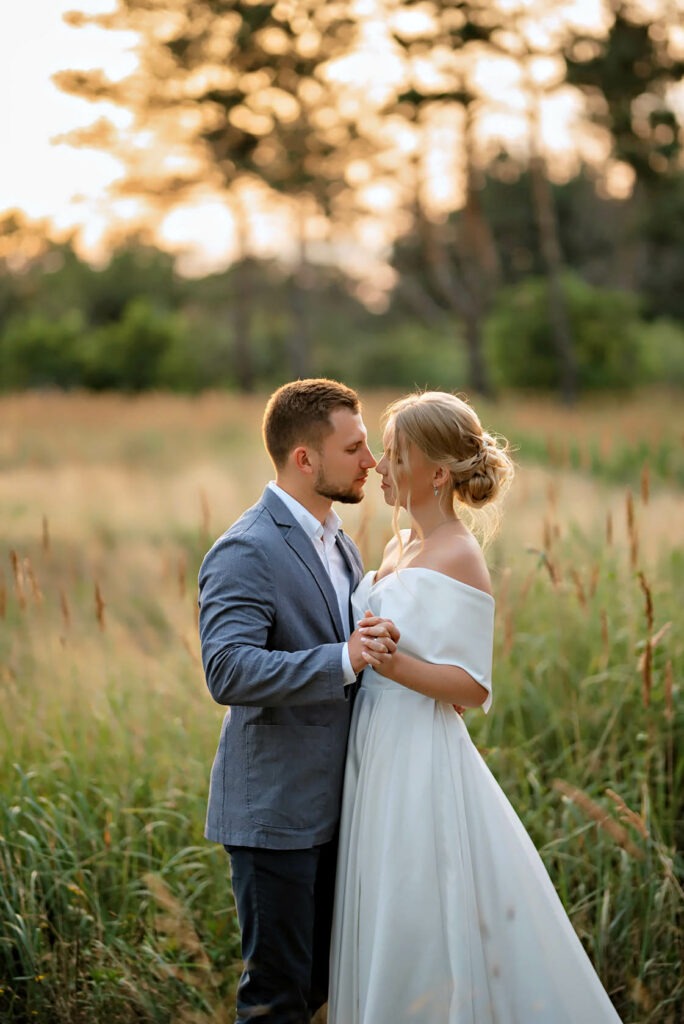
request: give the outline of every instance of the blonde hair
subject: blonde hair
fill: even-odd
[[[406,459],[408,444],[414,444],[428,460],[448,469],[451,480],[451,508],[455,499],[469,509],[478,510],[493,504],[501,498],[512,482],[515,470],[506,439],[483,430],[478,416],[465,399],[447,392],[429,391],[409,395],[390,404],[383,413],[382,421],[385,431],[390,431],[390,472],[396,484],[399,457]],[[466,516],[477,533],[486,540],[491,539],[499,520],[490,515],[484,523],[480,517]],[[399,511],[395,505],[395,529]]]

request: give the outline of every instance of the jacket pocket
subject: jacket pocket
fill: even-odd
[[[328,727],[311,725],[293,730],[292,725],[251,724],[246,725],[246,796],[250,816],[255,823],[278,829],[309,829],[319,826],[331,813],[333,803],[339,795],[332,779],[337,775],[330,762],[332,751],[331,731]]]

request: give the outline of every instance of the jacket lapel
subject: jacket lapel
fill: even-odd
[[[350,632],[354,632],[355,624],[353,618],[351,597],[362,577],[363,573],[363,569],[357,548],[344,533],[340,528],[337,535],[336,542],[337,546],[341,553],[347,567],[349,574],[350,588],[349,592],[348,613]]]
[[[310,572],[332,619],[338,640],[343,642],[345,638],[340,617],[337,596],[329,576],[311,541],[302,528],[294,519],[285,505],[270,488],[266,488],[262,497],[262,501],[283,533],[283,538]]]

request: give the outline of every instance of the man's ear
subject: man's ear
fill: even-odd
[[[299,446],[293,450],[290,457],[292,463],[297,470],[306,474],[311,474],[313,470],[308,448],[304,446]]]

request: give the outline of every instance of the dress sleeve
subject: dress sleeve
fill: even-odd
[[[408,653],[434,664],[450,664],[460,667],[489,692],[482,706],[485,713],[489,710],[492,700],[492,662],[495,601],[490,595],[438,573],[418,572],[410,576],[406,572],[392,589],[392,600],[387,608],[388,615],[393,609],[397,612],[396,621],[401,633],[400,646]]]

